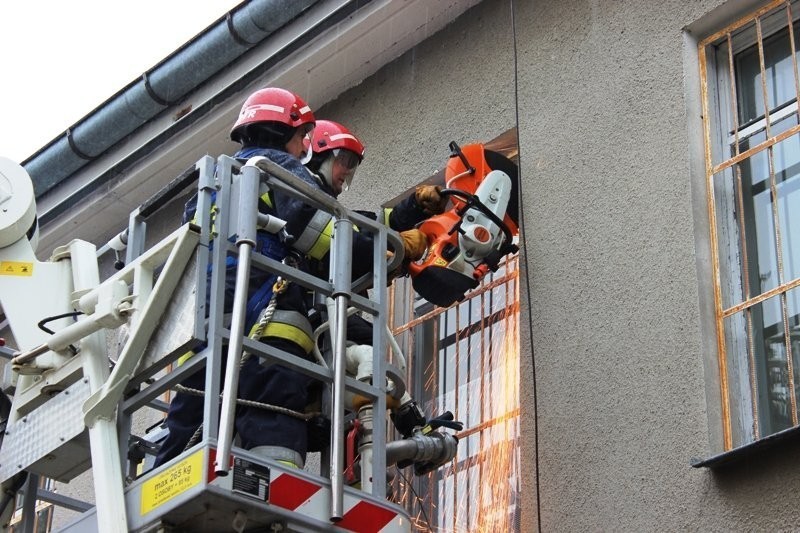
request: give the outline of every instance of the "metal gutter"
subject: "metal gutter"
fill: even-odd
[[[40,232],[39,253],[46,255],[63,242],[73,239],[81,239],[101,245],[111,239],[125,226],[131,211],[203,155],[229,153],[237,148],[227,135],[246,94],[266,84],[275,84],[299,91],[317,110],[446,26],[481,0],[453,0],[431,3],[426,0],[320,0],[196,87],[173,105],[166,108],[77,170],[69,172],[46,192],[36,196]]]
[[[54,190],[47,194],[47,190],[40,192],[36,191],[37,201],[56,192],[61,197],[57,204],[43,212],[39,212],[40,228],[53,222],[74,206],[83,202],[86,197],[123,173],[134,162],[143,158],[174,136],[192,126],[197,121],[202,119],[214,108],[227,100],[231,94],[235,94],[300,48],[307,42],[301,35],[283,44],[258,63],[258,66],[215,93],[211,98],[192,108],[192,112],[161,131],[123,159],[76,190],[64,196],[62,192]],[[358,2],[340,1],[331,3],[331,11],[323,10],[323,14],[312,17],[304,34],[317,35],[337,24],[368,2]],[[65,175],[61,181],[66,181],[76,170]],[[50,189],[61,183],[57,182]]]
[[[220,71],[257,44],[299,15],[319,0],[248,0],[230,11],[189,42],[119,92],[28,159],[22,164],[33,180],[35,193],[38,198],[135,131]]]

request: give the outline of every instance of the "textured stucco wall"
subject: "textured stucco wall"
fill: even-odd
[[[708,456],[719,430],[707,418],[703,361],[709,343],[700,304],[707,296],[707,280],[699,278],[695,236],[708,231],[696,217],[699,190],[691,158],[697,116],[686,116],[698,87],[684,84],[685,55],[683,29],[723,2],[642,1],[517,2],[520,133],[532,291],[533,341],[538,382],[539,490],[542,529],[546,531],[619,530],[778,530],[796,523],[800,515],[792,499],[779,496],[797,491],[800,463],[785,449],[717,475],[688,467],[690,456]],[[524,515],[532,528],[533,485],[530,477]],[[524,455],[530,461],[532,447]]]
[[[523,531],[542,531],[784,530],[800,518],[791,494],[800,486],[800,462],[785,448],[716,474],[688,466],[691,456],[707,456],[719,446],[718,406],[706,404],[707,390],[713,399],[715,383],[703,368],[713,342],[708,325],[708,280],[702,176],[697,175],[698,126],[696,73],[691,40],[682,30],[717,8],[715,20],[730,22],[733,12],[756,2],[618,1],[610,2],[571,0],[556,3],[516,1],[521,152],[530,301],[523,288],[523,472]],[[507,106],[514,95],[508,2],[488,0],[318,113],[350,124],[373,148],[358,175],[357,192],[342,197],[350,205],[378,204],[442,165],[442,145],[451,138],[461,141],[489,138],[507,129],[514,110]],[[531,352],[535,352],[538,410],[533,403]],[[538,451],[535,445],[534,412],[538,423]]]

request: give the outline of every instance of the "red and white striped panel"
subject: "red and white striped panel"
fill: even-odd
[[[326,520],[329,512],[330,491],[325,487],[287,473],[282,473],[270,481],[269,503],[292,511]],[[411,530],[409,520],[403,515],[392,509],[345,494],[343,504],[345,512],[341,520],[336,525],[336,529],[358,533],[407,533]]]

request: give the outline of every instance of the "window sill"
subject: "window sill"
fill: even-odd
[[[800,426],[795,426],[763,438],[755,442],[706,458],[692,458],[690,461],[691,466],[695,468],[708,468],[713,470],[722,469],[734,464],[744,459],[761,454],[768,450],[773,450],[785,444],[797,441],[800,437]]]

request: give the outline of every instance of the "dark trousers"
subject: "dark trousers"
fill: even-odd
[[[261,358],[252,355],[240,370],[238,398],[279,406],[302,412],[308,403],[310,378],[303,374],[280,365],[263,366]],[[243,448],[248,449],[263,445],[282,446],[298,452],[304,460],[307,450],[307,433],[305,421],[291,416],[254,407],[238,406],[235,420],[235,426]],[[203,397],[177,392],[170,405],[166,421],[169,434],[162,445],[155,462],[156,467],[181,454],[203,421]],[[277,308],[297,311],[307,314],[302,287],[291,283],[286,292],[277,296]],[[305,350],[293,342],[275,337],[261,340],[267,344],[302,358],[308,358]],[[182,382],[185,387],[203,390],[205,386],[205,371],[198,371]],[[226,312],[232,301],[235,274],[226,276]],[[250,278],[251,290],[257,289],[263,281]],[[247,334],[253,325],[254,319],[245,325]],[[222,359],[223,375],[226,357],[225,352]]]
[[[275,405],[302,412],[308,401],[309,377],[280,365],[263,366],[259,357],[252,356],[240,370],[238,397],[246,399]],[[241,440],[241,446],[246,449],[262,445],[282,446],[297,451],[304,459],[307,451],[307,433],[305,421],[291,416],[254,407],[238,406],[235,418],[235,428]],[[166,422],[169,433],[158,454],[155,465],[159,466],[180,454],[203,421],[203,397],[178,392],[171,402]],[[205,386],[205,373],[200,370],[184,381],[185,386],[202,390]]]

